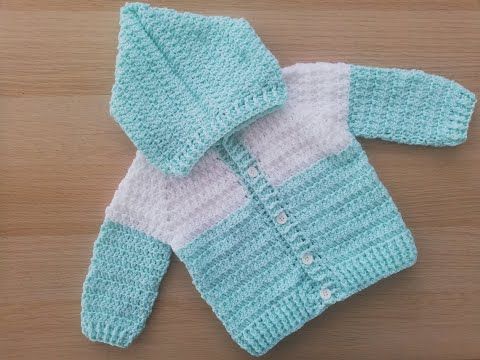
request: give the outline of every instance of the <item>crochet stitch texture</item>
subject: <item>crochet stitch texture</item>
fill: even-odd
[[[154,165],[166,173],[186,175],[198,160],[214,143],[237,127],[273,110],[284,103],[286,98],[285,88],[277,61],[266,48],[246,20],[223,17],[210,17],[188,13],[179,13],[171,9],[153,8],[146,4],[132,3],[124,6],[121,11],[118,50],[115,78],[111,101],[111,113],[134,143]]]
[[[455,82],[416,70],[385,69],[343,64],[316,63],[294,65],[283,69],[282,75],[289,94],[285,106],[237,131],[227,133],[199,159],[187,176],[179,177],[164,173],[163,168],[151,160],[158,144],[140,139],[139,151],[106,210],[106,217],[96,242],[82,297],[82,330],[89,339],[123,347],[128,346],[143,328],[152,308],[160,282],[167,268],[172,250],[186,266],[196,287],[234,340],[251,355],[262,355],[281,340],[332,305],[389,276],[414,264],[417,253],[412,236],[388,192],[382,184],[355,137],[379,138],[400,143],[440,146],[451,146],[464,142],[475,101],[473,94]],[[150,132],[151,128],[146,127],[138,131]],[[150,99],[138,99],[148,104]],[[165,86],[160,80],[156,86]]]

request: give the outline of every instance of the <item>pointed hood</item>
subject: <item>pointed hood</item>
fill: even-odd
[[[225,135],[284,104],[287,95],[278,62],[264,45],[246,20],[177,12],[171,9],[155,8],[139,3],[127,4],[121,9],[119,41],[114,84],[111,101],[111,114],[136,146],[152,164],[167,174],[185,175],[211,146]]]

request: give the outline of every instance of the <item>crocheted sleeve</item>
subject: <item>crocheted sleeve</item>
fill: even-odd
[[[159,172],[148,165],[142,155],[138,154],[115,194],[114,198],[106,211],[106,217],[95,242],[90,267],[83,286],[81,321],[83,333],[91,340],[122,347],[128,346],[143,329],[157,296],[160,283],[170,263],[171,247],[162,241],[164,203],[162,196],[161,179],[157,179]]]
[[[375,138],[409,144],[440,146],[452,146],[460,144],[466,140],[468,126],[474,107],[476,99],[474,94],[457,83],[442,77],[428,74],[422,71],[367,67],[365,66],[350,65],[350,80],[348,124],[352,132],[356,135],[367,138]]]

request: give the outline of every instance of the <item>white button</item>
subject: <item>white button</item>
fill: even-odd
[[[320,295],[323,300],[329,300],[331,297],[331,291],[327,288],[325,288],[320,291]]]
[[[258,175],[258,171],[256,167],[255,166],[251,166],[247,169],[247,173],[250,178],[256,178]]]
[[[303,254],[301,259],[303,264],[306,265],[310,265],[312,264],[314,259],[312,254],[308,252],[307,252]]]
[[[282,211],[277,215],[276,219],[277,223],[282,225],[286,223],[288,218],[285,212],[286,211]]]

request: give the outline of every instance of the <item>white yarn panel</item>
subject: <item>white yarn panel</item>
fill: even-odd
[[[248,200],[246,190],[239,182],[238,178],[218,156],[217,151],[209,150],[186,177],[177,177],[165,175],[148,162],[142,153],[138,152],[126,176],[122,181],[110,205],[106,211],[107,218],[125,225],[135,228],[168,244],[175,250],[185,246],[196,237],[225,218],[236,210],[245,205]]]
[[[347,123],[349,87],[349,66],[345,64],[320,63],[304,64],[299,63],[283,69],[283,74],[288,90],[288,100],[283,108],[258,120],[245,130],[243,137],[246,145],[258,161],[259,165],[274,186],[278,186],[297,173],[306,169],[321,159],[340,152],[348,146],[352,140]]]
[[[168,240],[165,229],[166,210],[165,177],[162,173],[149,163],[141,152],[137,151],[136,156],[129,169],[126,175],[118,187],[110,204],[106,210],[106,217],[114,221],[143,232],[164,242],[168,243]]]

